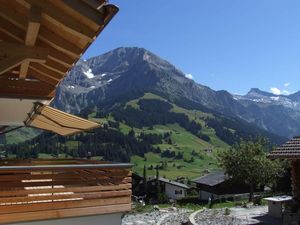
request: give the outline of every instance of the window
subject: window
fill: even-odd
[[[182,195],[182,190],[175,190],[175,195]]]

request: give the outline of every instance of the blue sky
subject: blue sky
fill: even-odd
[[[300,90],[300,0],[165,0],[157,1],[135,0],[110,0],[110,2],[119,6],[120,11],[83,56],[87,58],[98,55],[121,46],[128,47],[134,46],[146,48],[156,54],[172,63],[186,74],[191,74],[196,82],[206,85],[216,90],[227,90],[232,93],[245,94],[250,88],[255,87],[276,93],[287,94]]]

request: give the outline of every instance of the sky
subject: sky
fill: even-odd
[[[226,90],[234,94],[246,94],[250,88],[257,88],[277,94],[289,94],[300,90],[300,0],[164,0],[110,0],[110,3],[119,6],[120,10],[117,14],[83,56],[85,58],[99,55],[119,47],[142,47],[167,60],[198,83],[208,86],[215,90]]]

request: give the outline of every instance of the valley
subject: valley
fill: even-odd
[[[291,108],[276,100],[272,94],[253,89],[246,96],[236,96],[224,91],[215,91],[186,77],[184,73],[168,62],[142,48],[119,48],[103,55],[86,60],[80,60],[59,87],[53,105],[58,108],[103,124],[104,128],[98,129],[93,132],[64,138],[59,138],[52,134],[29,131],[24,134],[22,130],[7,136],[7,140],[14,154],[29,148],[21,157],[31,156],[33,150],[40,157],[87,157],[90,153],[92,158],[122,162],[130,162],[134,164],[133,170],[142,175],[145,166],[147,176],[156,174],[155,168],[159,168],[160,175],[173,179],[183,177],[191,179],[218,168],[217,159],[218,152],[225,150],[241,139],[254,139],[260,136],[268,138],[272,144],[280,144],[287,140],[287,131],[299,132],[293,127],[299,124],[297,107]],[[271,119],[275,116],[284,117],[284,121]],[[295,96],[292,101],[298,101]],[[273,121],[269,127],[269,120]],[[277,126],[283,128],[278,131]]]

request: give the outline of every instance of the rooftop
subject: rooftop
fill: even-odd
[[[215,171],[208,174],[198,178],[194,179],[193,182],[198,184],[202,184],[210,186],[214,186],[223,182],[228,179],[228,177],[225,173],[224,171]]]
[[[164,183],[167,183],[174,186],[180,187],[186,189],[190,189],[190,187],[182,183],[171,180],[166,178],[161,177],[160,176],[158,180]],[[157,179],[154,177],[152,177],[148,180],[151,181]]]
[[[284,196],[277,196],[265,198],[264,199],[268,201],[279,202],[291,201],[293,198],[292,196],[282,195]]]
[[[296,137],[294,137],[290,140],[276,148],[269,154],[269,157],[273,159],[279,158],[284,159],[300,159],[300,137],[298,136]]]

